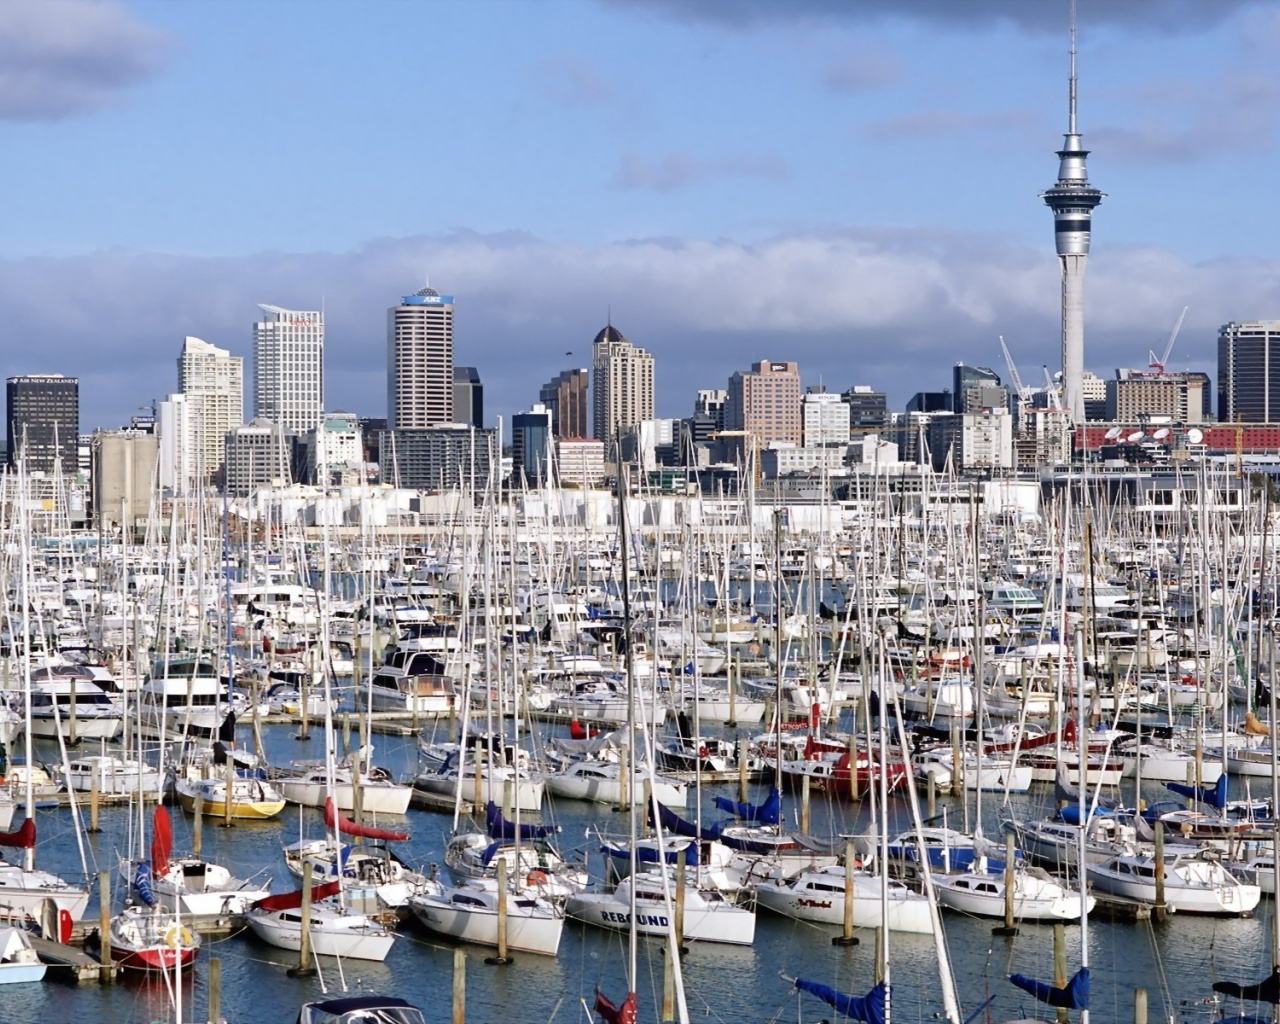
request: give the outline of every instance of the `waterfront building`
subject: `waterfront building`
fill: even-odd
[[[1280,320],[1228,322],[1220,328],[1218,338],[1218,419],[1224,422],[1280,422]]]
[[[906,414],[918,413],[929,414],[953,411],[953,404],[952,393],[947,390],[939,392],[917,392],[908,402],[905,409]]]
[[[864,385],[856,385],[843,394],[843,401],[849,406],[850,428],[852,432],[867,430],[883,431],[889,428],[891,421],[886,394]]]
[[[387,417],[389,430],[420,430],[454,423],[454,297],[424,286],[412,295],[404,296],[399,305],[387,309]]]
[[[303,480],[322,487],[364,482],[364,453],[359,418],[353,414],[339,411],[325,414],[321,423],[306,434]]]
[[[27,474],[52,475],[58,471],[73,477],[79,470],[79,378],[55,374],[32,374],[7,378],[7,413],[6,424],[8,465],[16,467],[22,454]]]
[[[681,420],[665,418],[653,418],[638,423],[623,435],[620,445],[623,460],[636,466],[644,473],[652,473],[660,467],[672,467],[679,464],[679,448],[681,432]]]
[[[199,338],[186,336],[178,361],[178,392],[185,395],[194,408],[194,427],[198,452],[196,467],[202,482],[221,480],[225,465],[227,432],[244,422],[244,400],[243,359]]]
[[[595,487],[605,479],[605,446],[603,440],[592,438],[562,438],[557,440],[555,445],[558,480],[561,486],[569,486],[585,489]]]
[[[609,459],[616,457],[615,446],[625,432],[639,422],[653,418],[655,401],[654,360],[650,353],[633,345],[610,323],[598,333],[593,342],[593,436],[604,443]]]
[[[800,446],[787,443],[774,443],[764,448],[760,453],[761,469],[764,477],[771,480],[793,475],[844,474],[847,446]]]
[[[456,366],[453,370],[453,389],[454,421],[470,425],[482,430],[484,423],[483,385],[477,368]]]
[[[256,417],[252,421],[234,428],[227,435],[226,490],[231,496],[248,497],[261,487],[278,487],[290,484],[290,446],[289,437],[283,426],[260,417]]]
[[[1106,411],[1107,381],[1090,371],[1085,370],[1082,380],[1082,390],[1086,421],[1097,420],[1105,420],[1107,415]]]
[[[949,461],[955,470],[1005,470],[1013,468],[1013,417],[1006,408],[990,408],[975,412],[938,415],[929,423],[929,440],[932,465],[937,472],[943,470]]]
[[[159,403],[157,423],[158,451],[157,482],[162,492],[178,496],[186,496],[198,490],[201,480],[199,469],[201,463],[202,445],[199,423],[199,401],[179,392],[170,395]],[[226,437],[224,436],[222,447],[225,465]]]
[[[382,482],[398,487],[437,491],[465,487],[475,491],[488,485],[491,469],[498,469],[497,431],[492,429],[480,430],[468,424],[451,423],[423,429],[394,429],[384,432],[380,440]]]
[[[1115,379],[1106,382],[1106,421],[1122,423],[1135,423],[1154,421],[1193,424],[1204,422],[1205,375],[1117,369]]]
[[[265,317],[254,325],[254,418],[267,420],[291,435],[300,436],[315,427],[322,419],[324,403],[324,329],[323,312],[292,310],[260,303]]]
[[[798,445],[802,442],[801,404],[801,380],[797,362],[758,361],[747,371],[737,371],[730,377],[724,409],[725,433],[742,433],[758,450],[776,441]]]
[[[552,433],[554,438],[587,436],[590,428],[588,395],[589,391],[590,371],[585,368],[564,370],[539,389],[539,402],[550,412]]]
[[[993,370],[985,367],[970,366],[960,362],[953,367],[952,411],[958,413],[975,412],[988,408],[1008,406],[1008,389],[1002,386],[1001,379]]]
[[[133,534],[144,533],[151,509],[160,440],[154,432],[130,429],[96,431],[92,436],[92,503],[99,526],[108,531],[123,527]]]
[[[801,406],[803,447],[808,448],[829,447],[833,446],[846,447],[850,439],[850,407],[839,394],[816,391],[811,391],[803,396]]]
[[[528,411],[515,414],[512,418],[512,468],[511,477],[513,485],[529,485],[544,482],[551,477],[552,446],[554,438],[551,411],[542,403],[535,403]]]
[[[1061,281],[1061,339],[1063,386],[1063,405],[1074,423],[1081,424],[1086,418],[1083,387],[1084,361],[1084,277],[1090,248],[1092,212],[1106,196],[1089,183],[1086,165],[1087,153],[1077,128],[1076,34],[1073,6],[1070,34],[1069,121],[1062,149],[1058,151],[1059,170],[1057,183],[1040,196],[1054,214],[1056,252],[1059,258]]]

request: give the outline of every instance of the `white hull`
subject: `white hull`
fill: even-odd
[[[686,905],[684,917],[684,935],[686,939],[749,946],[754,940],[755,912],[726,903],[717,903],[703,908],[696,908]],[[631,915],[628,901],[614,894],[582,893],[570,897],[566,903],[565,915],[592,926],[618,931],[627,931],[630,926]],[[639,898],[636,902],[637,933],[648,935],[667,936],[670,925],[670,918],[664,902]],[[672,914],[675,899],[672,895]]]
[[[362,806],[365,813],[403,815],[407,812],[412,794],[412,788],[407,786],[369,783],[360,786]],[[276,783],[276,787],[288,802],[310,807],[323,808],[329,791],[323,782],[301,779],[282,778]],[[350,783],[339,783],[334,786],[332,791],[338,811],[353,812],[355,807],[354,788]]]
[[[410,899],[409,905],[418,919],[430,930],[464,941],[494,947],[498,946],[498,915],[495,908],[457,901],[468,896],[467,886],[456,890],[446,890],[442,896],[417,896]],[[510,950],[552,956],[557,953],[565,919],[543,902],[525,908],[513,893],[508,899],[507,916],[507,945]]]
[[[806,873],[790,885],[764,881],[754,885],[758,906],[795,919],[832,926],[843,926],[846,898],[843,868],[834,868],[827,871]],[[888,897],[887,917],[889,930],[918,934],[932,934],[933,929],[928,900],[899,884],[891,882]],[[853,924],[854,928],[879,928],[882,921],[881,881],[877,876],[859,873],[854,877]]]
[[[374,924],[362,914],[343,914],[313,906],[310,936],[311,950],[318,955],[382,962],[386,958],[395,939],[394,934]],[[265,942],[278,948],[296,951],[301,949],[301,909],[281,912],[251,912],[246,917],[246,922],[256,935]]]
[[[589,766],[585,763],[561,773],[553,774],[546,779],[546,788],[554,797],[612,804],[623,802],[622,783],[618,765],[607,763]],[[683,808],[687,801],[687,787],[683,784],[658,777],[652,785],[653,796],[664,806]],[[632,803],[641,804],[645,799],[646,773],[635,772],[631,781],[628,795]]]
[[[975,916],[1002,919],[1005,915],[1006,899],[1004,874],[975,873],[967,875],[935,877],[934,883],[941,906]],[[1019,872],[1015,881],[1013,911],[1016,921],[1078,921],[1083,907],[1080,894],[1064,888],[1055,882]],[[1087,909],[1091,911],[1096,900],[1091,895],[1087,899]]]

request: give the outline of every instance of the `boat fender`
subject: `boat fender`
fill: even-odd
[[[527,884],[532,887],[537,887],[546,885],[549,881],[549,876],[545,871],[539,870],[533,870],[528,873],[526,880]]]
[[[699,757],[704,758],[708,756],[709,752],[708,747],[704,744],[699,746],[698,753]]]
[[[165,944],[171,949],[176,949],[180,946],[189,946],[192,942],[192,933],[185,927],[174,925],[167,932],[165,938]]]

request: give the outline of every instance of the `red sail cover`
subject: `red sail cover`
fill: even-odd
[[[16,831],[6,833],[0,831],[0,847],[29,849],[34,847],[36,843],[36,826],[33,818],[27,818]]]
[[[388,841],[405,841],[409,839],[408,833],[362,825],[356,823],[337,812],[332,798],[326,798],[324,817],[326,828],[337,828],[339,832],[346,835]]]
[[[296,909],[302,906],[304,890],[269,896],[254,903],[253,908],[273,912]],[[335,881],[312,887],[311,892],[312,903],[339,894],[341,887],[341,881]]]
[[[153,837],[151,847],[152,875],[157,878],[162,878],[167,872],[172,852],[172,824],[167,809],[162,805],[157,805],[153,819]]]
[[[615,1006],[602,992],[596,990],[595,1010],[607,1024],[635,1024],[638,1016],[637,996],[635,992],[629,992],[621,1006]]]

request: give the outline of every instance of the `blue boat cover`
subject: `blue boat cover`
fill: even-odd
[[[774,787],[765,802],[759,805],[755,805],[748,802],[737,802],[724,797],[717,796],[714,801],[717,809],[733,814],[739,818],[766,825],[778,825],[780,820],[780,791]]]
[[[794,984],[796,988],[822,999],[840,1013],[852,1019],[871,1024],[885,1024],[888,989],[884,982],[878,983],[865,997],[857,997],[842,993],[831,987],[797,977]]]
[[[677,835],[709,841],[721,840],[720,825],[705,827],[700,832],[694,823],[686,821],[665,805],[658,804],[658,824],[666,831]],[[649,821],[652,825],[652,809],[650,809]]]
[[[486,808],[486,827],[490,838],[510,840],[517,838],[517,826],[512,822],[507,821],[494,801],[488,801]],[[519,839],[526,840],[545,838],[559,832],[557,826],[520,823],[519,828]]]
[[[1021,974],[1010,975],[1009,979],[1014,985],[1031,994],[1040,1001],[1051,1006],[1069,1009],[1087,1009],[1089,996],[1089,969],[1082,966],[1063,988],[1058,988],[1049,983],[1041,982]]]
[[[1269,977],[1259,983],[1251,985],[1241,985],[1231,982],[1215,982],[1212,987],[1213,991],[1242,999],[1262,1001],[1275,1005],[1280,1005],[1280,968],[1276,968]]]
[[[151,883],[152,876],[150,867],[147,862],[139,862],[136,869],[134,879],[134,886],[143,902],[148,906],[153,907],[156,903]]]
[[[606,856],[617,860],[630,860],[630,851],[625,847],[605,844],[600,847],[601,852]],[[659,851],[651,847],[643,846],[636,849],[637,862],[643,864],[656,864],[659,860]],[[686,856],[685,864],[689,866],[698,866],[700,861],[698,843],[691,843],[684,848]],[[665,862],[669,864],[678,864],[680,850],[667,849]]]
[[[1225,807],[1228,801],[1227,797],[1229,781],[1228,775],[1224,772],[1218,779],[1216,785],[1209,787],[1199,787],[1182,783],[1172,782],[1165,782],[1166,788],[1179,795],[1193,799],[1219,809]]]

